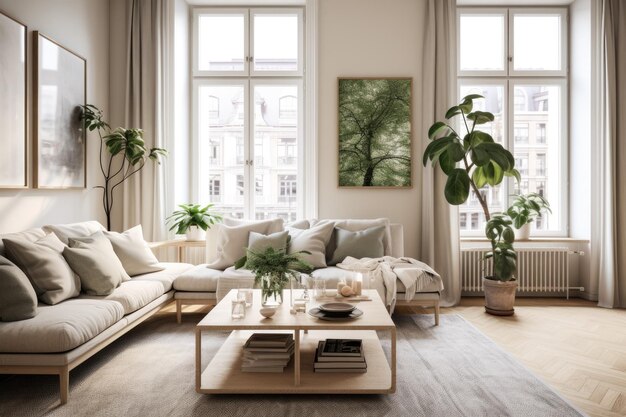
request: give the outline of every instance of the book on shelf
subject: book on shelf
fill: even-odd
[[[358,339],[326,339],[324,346],[320,353],[321,356],[338,356],[357,357],[362,356],[362,340]]]
[[[325,369],[315,368],[314,371],[316,373],[366,373],[368,369],[364,368],[358,368],[354,369],[346,368],[331,368]]]
[[[247,341],[245,346],[253,348],[262,348],[266,347],[273,348],[283,348],[287,347],[291,343],[293,343],[293,335],[289,333],[253,333]]]
[[[284,367],[259,367],[257,368],[242,368],[241,371],[250,373],[254,372],[263,373],[280,373],[284,372]]]
[[[274,360],[287,359],[291,358],[293,352],[293,348],[291,351],[285,352],[252,352],[244,351],[244,359],[249,360]]]
[[[244,352],[257,353],[292,353],[294,348],[295,342],[292,340],[290,343],[283,347],[251,347],[246,343],[244,346]]]
[[[316,351],[316,356],[315,361],[318,362],[365,362],[364,350],[361,348],[360,356],[324,356],[319,353],[323,352],[325,343],[327,343],[323,340],[318,341],[318,347]]]
[[[254,368],[261,367],[269,367],[278,366],[285,367],[289,363],[290,359],[282,360],[264,360],[260,361],[250,360],[244,360],[242,363],[242,367]]]

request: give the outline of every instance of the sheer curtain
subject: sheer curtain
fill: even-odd
[[[427,0],[427,11],[424,22],[425,42],[422,55],[423,73],[421,98],[422,130],[415,135],[420,141],[420,152],[417,162],[421,164],[421,155],[428,144],[427,129],[434,121],[443,119],[446,111],[456,100],[456,0]],[[432,266],[443,278],[445,289],[442,295],[442,305],[447,306],[457,304],[460,299],[460,250],[457,206],[448,205],[444,196],[445,175],[439,170],[429,168],[423,169],[420,165],[421,187],[421,234],[420,259]]]
[[[171,52],[173,2],[166,0],[127,0],[127,64],[126,77],[125,126],[143,128],[146,148],[159,147],[173,151],[171,146],[172,130],[170,81],[169,77],[173,63]],[[123,210],[123,225],[125,229],[142,223],[145,240],[164,240],[167,235],[167,229],[164,222],[168,212],[168,178],[172,178],[166,171],[167,167],[172,164],[172,154],[159,165],[149,160],[142,171],[130,178],[124,187]]]
[[[600,58],[599,115],[599,136],[593,148],[592,225],[591,247],[592,257],[592,273],[597,275],[599,282],[599,306],[611,308],[626,307],[626,163],[626,83],[626,2],[619,0],[602,0],[602,14]]]

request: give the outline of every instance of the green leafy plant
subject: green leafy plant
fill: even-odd
[[[277,249],[269,247],[262,251],[258,252],[247,250],[247,255],[238,260],[235,264],[235,268],[238,269],[245,267],[255,274],[255,284],[261,288],[264,301],[269,296],[282,299],[282,290],[291,278],[297,279],[297,274],[302,273],[310,273],[313,269],[312,265],[301,259],[300,255],[305,254],[311,254],[307,251],[302,251],[291,254],[287,254],[285,249]]]
[[[471,191],[475,194],[487,221],[485,233],[491,244],[492,249],[489,256],[494,262],[494,276],[489,278],[504,281],[513,280],[516,267],[516,255],[513,248],[514,234],[511,227],[512,221],[506,214],[499,214],[492,217],[485,197],[479,190],[486,186],[494,187],[502,183],[505,177],[515,177],[519,183],[520,175],[515,168],[514,156],[500,144],[495,142],[491,135],[475,128],[481,125],[495,121],[491,112],[473,111],[474,101],[485,97],[474,94],[464,97],[460,103],[450,108],[445,114],[446,122],[437,121],[429,129],[428,136],[431,141],[424,151],[423,160],[424,167],[430,161],[433,166],[439,166],[448,177],[444,189],[445,198],[452,205],[459,205],[466,202]],[[449,121],[454,118],[460,119],[460,124],[465,133],[461,136]]]
[[[100,156],[99,160],[101,172],[104,178],[104,185],[95,187],[103,190],[102,202],[107,221],[107,229],[111,230],[111,214],[114,202],[114,193],[115,189],[143,168],[148,160],[161,164],[159,158],[166,156],[168,152],[162,148],[146,148],[143,136],[143,130],[135,128],[128,129],[120,127],[112,130],[109,124],[103,120],[103,112],[94,105],[87,104],[82,107],[82,120],[86,129],[90,131],[97,130],[100,140]]]
[[[201,205],[188,203],[189,204],[181,204],[177,207],[181,208],[173,212],[166,220],[166,222],[171,224],[170,231],[176,229],[176,234],[185,234],[190,226],[196,226],[205,231],[218,222],[222,221],[222,217],[215,213],[213,213],[209,210],[215,205],[209,204],[203,207]]]
[[[507,213],[513,221],[513,225],[517,230],[526,224],[531,223],[545,211],[551,213],[549,202],[542,196],[536,193],[531,193],[524,195],[518,195],[513,202],[507,211]]]

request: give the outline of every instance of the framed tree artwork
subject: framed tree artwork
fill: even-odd
[[[86,104],[86,60],[78,55],[38,32],[34,31],[34,54],[35,60],[33,84],[35,101],[34,106],[35,188],[86,188],[86,131],[82,128],[81,113],[82,106]]]
[[[27,141],[27,56],[26,52],[27,44],[27,27],[21,23],[0,12],[0,188],[26,188],[28,184]]]
[[[338,83],[338,122],[339,144],[338,156],[339,164],[339,187],[408,188],[412,186],[411,179],[412,166],[411,121],[412,109],[411,102],[412,78],[339,78]]]

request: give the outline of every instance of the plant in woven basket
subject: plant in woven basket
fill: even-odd
[[[297,279],[298,273],[310,273],[313,269],[312,265],[301,259],[301,254],[310,254],[310,252],[304,251],[289,254],[283,249],[276,249],[271,246],[261,251],[257,251],[247,250],[247,255],[238,260],[235,264],[236,269],[244,268],[252,271],[255,275],[255,284],[261,288],[263,305],[268,304],[272,297],[278,304],[282,303],[282,291],[291,278]]]

